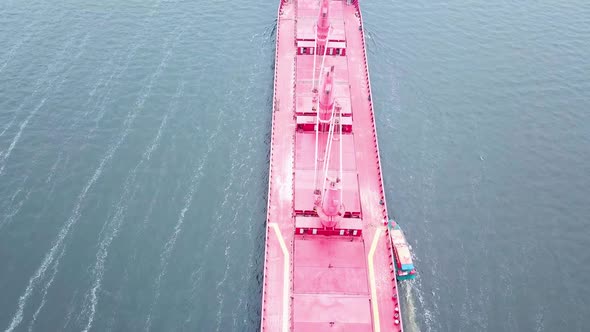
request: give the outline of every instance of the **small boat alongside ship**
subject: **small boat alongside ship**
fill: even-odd
[[[416,270],[413,263],[411,255],[411,249],[400,226],[394,221],[390,220],[388,224],[389,233],[393,251],[394,263],[398,280],[407,280],[414,279],[416,275]]]

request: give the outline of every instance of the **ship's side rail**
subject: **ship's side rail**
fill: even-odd
[[[288,123],[284,119],[288,111],[285,106],[285,100],[281,101],[281,92],[285,87],[280,77],[284,76],[285,67],[290,65],[281,58],[281,50],[288,46],[291,41],[285,40],[285,31],[282,22],[286,23],[290,29],[295,30],[293,20],[287,18],[288,12],[293,10],[293,4],[288,1],[281,1],[277,11],[277,26],[276,30],[274,84],[272,116],[270,160],[267,211],[267,226],[265,231],[264,280],[262,294],[261,331],[279,331],[286,332],[292,330],[292,322],[291,318],[292,306],[290,299],[292,280],[291,250],[292,246],[292,231],[285,232],[281,230],[293,226],[289,219],[289,213],[282,212],[293,208],[286,207],[280,196],[280,183],[277,183],[277,178],[283,178],[287,167],[280,162],[285,153],[285,149],[291,144],[285,142],[285,137],[281,135],[277,136]],[[287,39],[294,38],[294,33]]]

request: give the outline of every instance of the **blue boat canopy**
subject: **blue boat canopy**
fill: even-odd
[[[412,264],[402,264],[401,270],[402,269],[404,271],[412,271],[414,269],[414,265]]]

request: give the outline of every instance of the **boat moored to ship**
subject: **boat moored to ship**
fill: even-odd
[[[390,239],[392,243],[393,255],[397,278],[399,280],[405,280],[414,279],[416,275],[416,270],[413,263],[411,255],[411,249],[400,226],[394,221],[390,220],[388,224]]]

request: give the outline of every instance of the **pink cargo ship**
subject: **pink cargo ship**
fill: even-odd
[[[395,268],[399,250],[407,250],[405,239],[401,241],[398,233],[390,234],[394,229],[388,216],[384,192],[361,13],[357,0],[281,0],[278,12],[271,143],[261,331],[303,332],[320,331],[402,331],[403,327],[397,282],[400,269]],[[411,263],[411,257],[403,251],[404,267]]]

